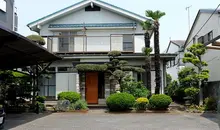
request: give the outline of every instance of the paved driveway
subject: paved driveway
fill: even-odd
[[[185,114],[175,113],[177,114],[117,114],[109,114],[102,112],[92,112],[85,114],[60,113],[48,114],[49,115],[42,114],[38,115],[34,114],[24,115],[12,115],[14,116],[9,115],[5,125],[5,130],[220,130],[220,127],[217,120],[214,116],[206,116],[206,118],[197,115]]]

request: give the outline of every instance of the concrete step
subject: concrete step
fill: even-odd
[[[185,110],[185,106],[174,102],[172,102],[169,107],[171,110],[177,110],[184,111]]]

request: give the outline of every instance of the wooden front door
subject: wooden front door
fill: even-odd
[[[95,73],[86,73],[86,100],[88,104],[98,104],[98,73],[94,72]]]

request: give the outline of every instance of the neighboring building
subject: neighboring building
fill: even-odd
[[[142,53],[142,49],[144,46],[144,32],[140,24],[142,21],[151,20],[147,18],[110,4],[99,0],[85,0],[58,11],[28,24],[28,27],[32,30],[40,34],[47,42],[46,46],[49,51],[63,57],[63,60],[54,62],[50,65],[50,72],[52,73],[52,77],[48,79],[44,78],[40,88],[40,94],[55,99],[56,95],[63,91],[76,91],[81,93],[82,98],[86,99],[88,103],[92,103],[101,104],[105,102],[105,98],[110,95],[110,87],[109,74],[105,73],[78,73],[74,67],[77,64],[87,63],[98,64],[109,62],[107,54],[109,51],[116,50],[120,51],[123,53],[120,58],[128,61],[130,65],[141,67],[144,67],[145,63],[145,57]],[[172,54],[161,54],[161,70],[162,80],[161,93],[163,93],[164,89],[166,69],[166,62],[176,57]],[[155,83],[153,55],[152,56],[152,92],[154,92]],[[137,80],[141,80],[145,82],[145,78],[144,74],[132,73]]]
[[[167,73],[171,75],[173,80],[177,80],[178,78],[178,74],[179,70],[180,70],[185,66],[183,62],[182,63],[182,59],[184,55],[184,47],[185,41],[183,40],[171,40],[169,44],[167,50],[166,48],[166,53],[170,54],[174,53],[172,54],[177,54],[176,58],[174,59],[176,60],[173,60],[167,63]]]
[[[208,49],[206,55],[202,56],[202,60],[204,60],[208,63],[208,67],[207,67],[210,71],[210,77],[208,82],[208,86],[205,90],[204,92],[209,93],[210,96],[215,96],[219,95],[220,98],[220,71],[219,67],[220,63],[220,50],[218,46],[220,45],[216,40],[218,40],[220,36],[220,10],[215,11],[214,9],[200,9],[196,17],[189,34],[186,41],[185,45],[185,49],[186,48],[190,47],[193,43],[198,43],[196,42],[202,43],[206,45]],[[186,64],[186,66],[193,66],[190,64]],[[213,11],[215,13],[212,15]]]
[[[18,27],[18,18],[16,9],[14,5],[14,0],[0,0],[0,25],[3,25],[5,27],[11,29],[9,30],[17,31]]]

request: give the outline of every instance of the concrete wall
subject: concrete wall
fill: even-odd
[[[0,11],[0,24],[10,29],[11,30],[13,30],[13,24],[14,20],[13,22],[14,16],[14,0],[6,0],[6,12],[5,12],[1,10]]]

